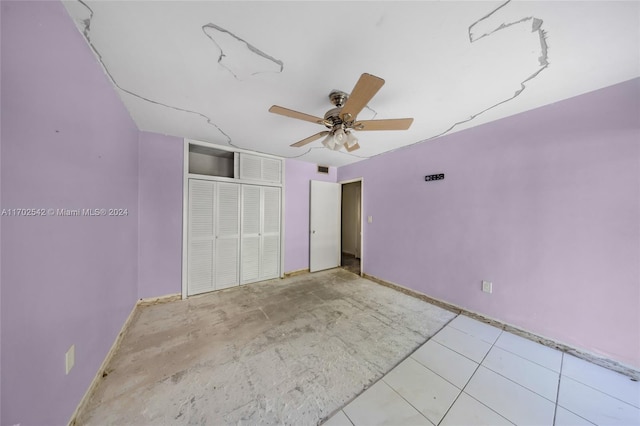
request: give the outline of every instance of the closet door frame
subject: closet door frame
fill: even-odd
[[[285,227],[285,159],[276,156],[258,153],[251,151],[184,138],[183,161],[183,184],[182,241],[182,272],[181,295],[182,299],[187,299],[188,267],[188,242],[189,225],[188,221],[189,215],[189,179],[194,178],[214,181],[277,187],[281,188],[280,243],[280,260],[279,277],[284,279]],[[282,161],[281,166],[281,183],[240,179],[239,166],[238,160],[236,160],[235,167],[235,178],[198,175],[189,174],[189,145],[195,145],[203,147],[208,147],[240,154],[248,154],[268,158],[276,159]],[[240,257],[239,265],[242,261]]]

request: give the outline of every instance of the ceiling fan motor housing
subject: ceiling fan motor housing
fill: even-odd
[[[326,127],[331,129],[342,124],[343,122],[340,116],[341,107],[337,107],[331,109],[325,113],[323,122]]]
[[[327,128],[335,130],[340,127],[344,129],[351,128],[353,127],[353,121],[351,121],[351,117],[349,113],[347,117],[341,117],[341,112],[344,105],[348,99],[349,95],[342,91],[334,90],[329,94],[329,98],[332,104],[336,106],[325,113],[323,122]]]
[[[332,104],[339,108],[340,108],[344,105],[348,98],[348,94],[342,91],[336,90],[335,89],[330,92],[329,97],[330,100]]]

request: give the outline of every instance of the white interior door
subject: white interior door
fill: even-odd
[[[310,200],[310,271],[314,272],[340,266],[341,210],[341,185],[337,183],[311,181]]]

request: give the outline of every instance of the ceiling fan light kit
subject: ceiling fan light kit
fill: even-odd
[[[331,130],[321,132],[306,138],[291,145],[293,147],[300,147],[323,137],[322,145],[328,149],[338,151],[343,147],[350,153],[360,148],[358,140],[352,131],[391,130],[407,130],[413,122],[413,118],[382,120],[372,120],[356,121],[357,116],[384,84],[384,80],[374,75],[363,73],[350,94],[334,89],[329,95],[329,100],[335,107],[326,112],[323,119],[318,117],[274,105],[270,108],[270,112],[323,125]]]
[[[358,140],[352,132],[348,130],[345,131],[342,127],[338,127],[336,131],[332,130],[325,138],[322,142],[322,145],[329,149],[333,150],[338,151],[344,146],[347,151],[352,151],[358,148],[353,148],[358,146]]]

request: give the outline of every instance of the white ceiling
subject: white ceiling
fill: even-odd
[[[377,2],[191,1],[76,1],[65,1],[64,5],[107,73],[139,129],[238,147],[327,165],[340,166],[405,146],[551,103],[640,76],[640,2],[584,1],[451,1]],[[321,117],[332,106],[327,97],[332,88],[349,92],[364,71],[383,78],[387,82],[357,118],[361,119],[416,118],[409,131],[358,131],[361,149],[351,154],[324,149],[319,140],[299,149],[288,145],[325,129],[320,125],[268,113],[269,107],[274,104]]]

